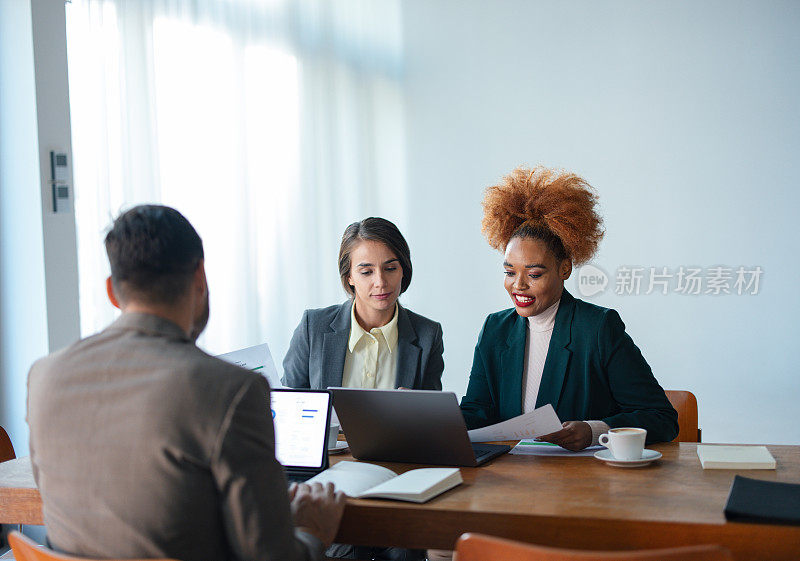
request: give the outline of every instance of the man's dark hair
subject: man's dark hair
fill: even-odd
[[[134,298],[153,304],[172,304],[187,291],[193,275],[204,256],[202,241],[188,220],[176,210],[169,207],[157,205],[139,205],[125,212],[115,220],[105,239],[105,247],[110,263],[112,283],[117,298],[124,302]]]
[[[400,293],[404,293],[410,284],[412,276],[412,267],[409,247],[405,239],[399,230],[392,222],[380,217],[370,217],[348,225],[342,237],[339,255],[339,271],[342,284],[346,292],[353,298],[354,290],[348,281],[351,268],[351,252],[360,241],[367,240],[380,242],[387,246],[399,259],[403,274]]]

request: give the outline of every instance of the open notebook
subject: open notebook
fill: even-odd
[[[367,463],[346,461],[342,461],[308,481],[308,483],[334,483],[335,488],[354,498],[382,498],[422,503],[462,483],[462,477],[458,468],[423,468],[411,470],[399,475],[385,467]]]

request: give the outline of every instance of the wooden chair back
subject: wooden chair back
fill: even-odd
[[[698,406],[696,398],[691,392],[682,390],[665,390],[667,397],[672,405],[676,410],[678,414],[679,428],[679,434],[672,442],[701,442],[701,430],[698,426]]]
[[[59,553],[38,544],[26,536],[16,531],[11,531],[8,536],[8,540],[14,555],[15,561],[88,561],[88,559],[77,557]],[[171,560],[148,560],[151,561],[173,561]],[[127,560],[130,561],[147,561],[145,560]],[[116,560],[106,560],[109,561],[118,561]]]
[[[462,535],[456,543],[454,561],[662,561],[734,561],[729,550],[715,545],[703,545],[654,550],[623,551],[611,552],[583,551],[558,549],[533,545],[484,535],[467,533]]]
[[[0,427],[0,462],[4,462],[16,458],[15,452],[10,438],[4,428]]]

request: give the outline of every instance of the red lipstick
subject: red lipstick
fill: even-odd
[[[516,306],[521,308],[525,308],[531,306],[535,301],[535,297],[524,295],[522,294],[512,293],[512,298]],[[524,301],[520,300],[520,297],[527,299]]]

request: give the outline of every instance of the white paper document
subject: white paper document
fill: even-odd
[[[217,357],[227,362],[235,364],[241,367],[261,374],[266,377],[269,383],[271,388],[278,388],[283,387],[277,373],[275,365],[268,346],[265,342],[262,344],[227,353],[219,355]]]
[[[533,438],[561,430],[562,426],[551,404],[547,404],[532,411],[502,422],[489,426],[468,431],[470,442],[480,442],[514,440],[526,438]]]
[[[522,440],[508,453],[518,455],[545,456],[576,457],[577,456],[593,456],[596,451],[606,448],[598,445],[589,447],[577,452],[573,452],[555,444],[544,442],[540,442],[529,440]]]

